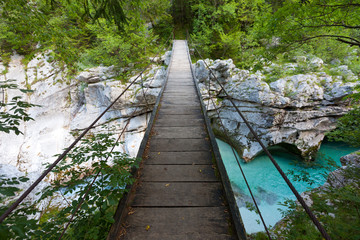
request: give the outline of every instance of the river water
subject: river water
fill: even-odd
[[[241,161],[241,165],[254,195],[267,226],[274,226],[282,217],[281,213],[279,209],[285,210],[286,208],[278,203],[288,199],[295,200],[295,197],[270,160],[266,155],[262,154],[247,164]],[[259,224],[260,218],[256,213],[247,209],[246,202],[252,203],[252,201],[230,146],[221,140],[217,139],[221,155],[230,179],[237,201],[238,206],[247,232],[252,233],[264,231],[263,225]],[[284,172],[293,171],[295,175],[300,173],[305,170],[310,174],[310,178],[313,183],[311,184],[304,182],[294,181],[292,175],[287,175],[299,193],[318,187],[326,182],[324,175],[331,170],[318,167],[309,167],[297,156],[288,152],[284,149],[280,148],[276,148],[271,151],[273,156]],[[340,166],[340,157],[350,153],[358,149],[349,146],[343,143],[333,142],[324,142],[321,147],[314,164],[323,166],[328,165],[329,159],[332,159],[336,164]]]

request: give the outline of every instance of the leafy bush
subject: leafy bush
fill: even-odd
[[[13,132],[17,135],[22,134],[18,127],[19,127],[22,121],[29,121],[34,119],[26,112],[28,108],[38,106],[21,100],[23,98],[20,96],[14,96],[10,102],[0,102],[0,131],[7,133]],[[0,89],[7,89],[18,90],[23,93],[28,93],[33,91],[30,90],[22,89],[18,89],[17,84],[12,83],[16,80],[8,80],[4,81],[0,81]]]
[[[10,1],[0,0],[0,47],[1,59],[7,64],[14,50],[19,54],[32,56],[39,52],[46,52],[52,55],[53,59],[65,66],[69,73],[74,74],[79,70],[79,66],[83,68],[99,65],[114,65],[118,67],[126,67],[129,62],[147,61],[156,49],[158,39],[168,38],[169,34],[158,36],[154,34],[147,25],[150,21],[157,33],[170,33],[172,28],[171,24],[167,26],[163,24],[171,22],[171,17],[167,13],[170,3],[157,0],[136,1],[78,0],[74,1],[62,0],[40,0],[30,1],[18,0]]]
[[[360,168],[355,167],[351,168],[350,167],[345,170],[342,170],[342,175],[347,179],[351,179],[350,182],[345,183],[335,179],[336,185],[340,185],[340,187],[331,185],[326,188],[318,189],[313,190],[310,195],[313,203],[311,208],[332,239],[341,239],[352,240],[359,239],[360,234],[360,230],[358,227],[360,223],[360,218],[359,214],[360,210],[360,200],[359,202],[360,192],[359,188],[360,180]],[[302,208],[293,201],[288,200],[283,204],[290,208],[283,213],[286,218],[274,229],[273,233],[276,235],[276,239],[299,239],[299,235],[304,240],[310,240],[323,239],[319,232],[314,226],[312,222]]]
[[[329,133],[327,135],[330,140],[337,141],[342,141],[347,143],[355,147],[360,147],[360,107],[355,107],[355,108],[342,117],[338,119],[337,124],[337,128]]]
[[[99,133],[82,140],[80,145],[73,150],[55,169],[53,173],[56,179],[40,193],[39,199],[34,202],[23,205],[7,218],[0,227],[0,236],[4,239],[57,239],[61,234],[71,215],[80,207],[64,236],[63,239],[106,239],[107,234],[114,220],[113,216],[119,201],[125,191],[125,186],[133,182],[130,171],[136,161],[125,154],[113,149],[119,147],[120,143],[114,139],[110,131],[103,133]],[[18,189],[10,185],[17,183],[18,179],[2,179],[1,184],[8,186],[0,192],[8,198],[13,196]],[[38,206],[48,206],[41,211]],[[5,206],[1,206],[1,213],[5,210]],[[21,181],[26,180],[22,177]]]

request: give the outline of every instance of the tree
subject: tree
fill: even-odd
[[[235,63],[243,62],[246,57],[248,57],[246,50],[253,48],[253,42],[249,33],[258,15],[269,11],[269,5],[263,0],[256,0],[254,1],[242,0],[211,1],[193,0],[189,3],[191,6],[191,36],[197,46],[202,52],[204,57],[219,58],[232,58]]]
[[[0,57],[4,63],[8,62],[14,50],[18,53],[25,56],[27,60],[32,59],[36,53],[45,53],[58,64],[59,68],[66,69],[68,75],[75,74],[78,70],[100,65],[113,65],[117,68],[126,68],[129,63],[146,62],[151,54],[157,51],[158,39],[167,39],[171,31],[171,19],[167,13],[170,3],[157,0],[134,1],[126,0],[35,0],[31,1],[23,0],[16,0],[12,1],[0,0]],[[167,36],[156,36],[157,33],[163,34]],[[153,23],[153,29],[149,26],[149,22]]]
[[[360,168],[354,165],[350,165],[345,168],[338,169],[334,174],[323,174],[328,179],[327,184],[319,188],[314,189],[306,193],[311,199],[311,209],[324,226],[331,239],[339,239],[354,240],[359,239],[360,233],[359,225],[360,223],[360,188],[358,187],[360,183]],[[289,208],[282,212],[284,219],[275,226],[272,230],[275,239],[280,239],[295,240],[299,239],[306,240],[319,240],[324,239],[317,230],[303,209],[294,200],[287,200],[282,204]],[[297,178],[297,181],[303,181],[304,178]]]
[[[264,15],[261,20],[263,23],[261,34],[263,37],[268,36],[273,36],[280,37],[282,44],[287,45],[302,44],[311,40],[322,38],[328,38],[353,46],[360,46],[360,0],[355,0],[285,0],[282,5],[275,13]]]
[[[125,0],[74,0],[76,1],[71,1],[73,5],[79,5],[83,6],[84,11],[78,12],[79,15],[92,19],[95,21],[102,17],[110,22],[113,20],[120,30],[123,28],[123,24],[127,23],[127,20],[123,5],[124,5]],[[21,7],[31,6],[27,0],[16,0],[10,1],[4,0],[0,0],[0,6],[5,9],[16,6],[23,6]],[[44,4],[51,7],[52,11],[56,8],[61,7],[64,3],[64,1],[70,2],[70,0],[49,0],[45,0]],[[37,1],[35,5],[39,5],[41,1]],[[138,3],[140,1],[136,0],[132,2]]]
[[[69,223],[69,218],[73,213],[75,217],[69,226],[62,239],[106,239],[109,230],[114,221],[113,217],[120,199],[127,190],[125,186],[134,182],[129,169],[136,165],[135,160],[127,155],[114,149],[122,144],[113,136],[113,129],[104,128],[103,132],[97,133],[82,139],[79,146],[75,147],[53,170],[56,179],[40,192],[37,200],[30,202],[25,202],[14,211],[0,226],[0,239],[58,239],[64,230],[64,226]],[[23,177],[10,179],[0,175],[0,200],[8,204],[20,190],[16,187],[19,182],[25,182],[30,179]],[[8,208],[0,205],[1,214]]]
[[[355,107],[355,108],[339,119],[338,118],[337,124],[337,128],[331,132],[327,134],[327,135],[330,140],[337,141],[342,141],[347,143],[355,147],[360,147],[360,107]]]

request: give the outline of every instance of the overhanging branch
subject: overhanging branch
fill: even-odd
[[[308,37],[302,40],[301,40],[297,42],[302,42],[311,40],[317,38],[334,38],[338,41],[348,44],[352,46],[359,46],[360,48],[360,41],[354,38],[346,36],[336,35],[318,35],[316,36]]]

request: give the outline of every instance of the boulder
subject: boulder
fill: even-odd
[[[354,183],[354,180],[351,178],[349,178],[347,173],[351,172],[353,174],[358,174],[360,166],[360,152],[356,152],[344,156],[340,158],[340,161],[342,165],[343,166],[328,174],[327,182],[324,185],[319,188],[322,189],[326,189],[329,185],[335,188],[339,188],[343,187],[348,184]]]
[[[96,67],[88,69],[80,73],[76,78],[77,80],[81,82],[85,82],[90,84],[93,83],[97,83],[105,80],[110,79],[116,75],[113,66],[108,67],[98,66],[100,67]]]
[[[356,153],[352,153],[344,156],[340,158],[340,163],[341,161],[342,166],[348,166],[355,165],[359,167],[360,167],[360,152],[354,152]]]
[[[235,104],[250,123],[266,147],[278,145],[287,146],[307,160],[311,160],[316,154],[327,131],[334,129],[336,125],[336,119],[342,116],[349,110],[344,102],[339,100],[352,92],[353,83],[344,83],[336,77],[330,76],[323,72],[291,75],[277,80],[269,84],[264,81],[265,77],[259,71],[251,75],[249,71],[236,69],[231,60],[213,60],[206,60]],[[245,161],[249,161],[262,152],[261,146],[257,143],[242,119],[237,112],[214,78],[210,77],[204,65],[204,61],[200,60],[194,65],[195,75],[198,81],[201,94],[206,104],[209,116],[213,127],[219,135],[225,134],[229,135],[232,144]],[[320,58],[312,58],[310,62],[317,67],[322,66],[323,62]],[[285,68],[296,68],[297,65],[292,63],[285,66]],[[205,81],[210,81],[210,97],[208,91],[209,84]],[[218,118],[217,110],[220,114],[222,120]]]
[[[15,167],[17,171],[40,175],[46,164],[54,161],[54,155],[61,153],[74,139],[72,131],[80,131],[89,126],[120,94],[128,86],[115,79],[114,67],[98,67],[85,70],[69,80],[56,64],[56,62],[48,62],[46,56],[38,55],[25,66],[22,63],[22,56],[14,55],[11,60],[6,75],[0,75],[1,80],[8,79],[15,79],[20,88],[30,87],[34,92],[30,94],[26,94],[13,90],[5,90],[8,98],[19,95],[31,103],[41,105],[29,109],[29,114],[35,120],[21,124],[20,129],[25,135],[6,134],[0,131],[0,147],[1,155],[0,164],[11,167]],[[125,130],[124,143],[121,150],[128,153],[131,157],[135,157],[144,133],[150,113],[166,77],[166,71],[164,67],[153,65],[150,70],[143,75],[143,79],[146,79],[145,83],[138,81],[129,89],[99,121],[96,126],[110,125],[115,127],[114,133],[120,133],[125,126],[124,122],[134,114],[135,118],[131,120],[129,127]],[[100,126],[91,130],[93,134],[102,131]],[[5,68],[0,63],[0,69]],[[128,138],[131,143],[125,143]],[[144,104],[146,98],[148,105]],[[145,95],[140,89],[144,89]],[[130,81],[135,80],[134,76]]]
[[[168,66],[170,63],[172,52],[173,51],[168,51],[161,57],[161,61],[162,60],[164,64]]]
[[[199,60],[195,65],[195,76],[197,80],[201,83],[207,81],[209,77],[209,71],[206,66],[204,61],[203,60]]]
[[[310,61],[310,66],[314,68],[320,68],[324,65],[324,61],[320,58],[316,57],[313,57]]]

